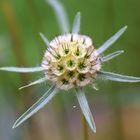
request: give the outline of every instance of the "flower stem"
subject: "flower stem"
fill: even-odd
[[[89,140],[88,133],[88,129],[86,120],[83,114],[82,115],[82,119],[83,133],[83,140]]]

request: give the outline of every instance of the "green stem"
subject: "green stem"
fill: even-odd
[[[83,133],[83,140],[89,140],[88,133],[88,128],[86,120],[83,114],[82,115],[82,119]]]

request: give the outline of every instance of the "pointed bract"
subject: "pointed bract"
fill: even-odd
[[[91,83],[93,84],[91,85],[94,90],[98,91],[99,90],[96,84],[95,83]]]
[[[1,67],[0,70],[3,71],[17,72],[22,73],[26,73],[39,72],[44,70],[44,68],[40,67],[26,68],[22,68],[24,67],[20,68],[22,67]]]
[[[130,82],[131,83],[136,82],[140,82],[140,77],[136,77],[123,75],[115,73],[102,71],[99,71],[98,74],[98,78],[99,78],[107,80],[115,81],[122,82]]]
[[[51,41],[52,45],[51,47],[49,41],[41,32],[40,35],[44,42],[50,49],[46,49],[45,55],[44,55],[42,63],[42,67],[25,68],[13,67],[0,67],[0,71],[7,71],[24,73],[28,73],[44,71],[44,78],[39,79],[19,88],[22,89],[27,87],[45,82],[47,80],[55,84],[35,103],[22,115],[17,119],[13,126],[13,129],[17,127],[29,118],[46,105],[47,105],[52,98],[57,94],[58,88],[63,90],[67,90],[71,88],[75,87],[75,89],[78,101],[83,114],[92,131],[96,133],[96,126],[90,109],[84,92],[83,87],[87,85],[92,84],[92,86],[95,90],[99,90],[98,89],[95,84],[96,77],[101,79],[114,81],[121,82],[129,82],[131,83],[136,82],[140,82],[140,77],[128,76],[110,72],[100,71],[102,63],[110,60],[116,57],[124,52],[123,50],[119,50],[101,58],[100,55],[102,53],[110,47],[114,43],[118,40],[120,36],[124,33],[128,26],[123,27],[116,33],[111,37],[96,50],[94,46],[90,37],[83,35],[78,34],[80,31],[80,24],[81,16],[80,12],[77,13],[74,19],[72,30],[72,33],[69,33],[69,23],[68,19],[67,14],[62,4],[57,0],[46,0],[46,2],[50,4],[54,11],[56,15],[62,34]]]
[[[29,87],[33,85],[39,84],[44,82],[47,81],[46,77],[44,78],[42,78],[32,82],[27,85],[20,87],[19,90],[23,89],[24,88]]]
[[[108,61],[118,56],[123,53],[125,52],[122,50],[118,50],[120,51],[116,51],[108,55],[103,57],[102,60],[104,62]]]
[[[79,104],[84,115],[86,120],[88,123],[93,132],[97,133],[96,132],[96,128],[95,123],[90,110],[88,103],[83,90],[83,89],[79,87],[77,88],[76,89],[76,93]]]
[[[78,12],[75,17],[74,20],[72,29],[72,33],[79,33],[80,31],[80,24],[81,18],[81,14],[82,13]]]
[[[13,126],[13,128],[16,128],[17,127],[22,123],[33,115],[47,104],[56,94],[57,93],[56,86],[55,85],[51,87],[40,99],[27,110],[22,116],[17,119]]]
[[[57,0],[46,0],[46,2],[48,2],[52,7],[56,15],[60,28],[62,33],[68,33],[69,31],[69,23],[66,11],[65,10],[63,5]]]
[[[104,52],[106,50],[114,43],[118,40],[120,36],[124,33],[127,28],[127,26],[126,26],[122,28],[117,32],[117,33],[110,38],[102,45],[97,49],[97,53],[100,54]]]
[[[47,46],[48,48],[50,45],[49,41],[41,32],[40,34],[40,35],[42,39]]]

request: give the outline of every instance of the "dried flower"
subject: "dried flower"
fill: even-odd
[[[42,66],[45,70],[44,71],[46,79],[47,79],[55,83],[58,88],[65,90],[71,89],[71,88],[80,86],[81,87],[85,86],[88,84],[93,83],[96,78],[97,74],[97,71],[99,71],[101,67],[101,59],[92,44],[92,41],[89,37],[75,33],[70,33],[72,34],[65,34],[57,37],[51,41],[48,48],[45,53],[42,64]]]
[[[79,34],[80,28],[80,13],[78,12],[74,20],[72,31],[72,33],[68,33],[67,24],[66,20],[60,21],[60,25],[65,27],[62,31],[66,33],[54,38],[50,43],[47,38],[40,32],[40,36],[48,47],[44,55],[42,63],[40,67],[30,68],[5,67],[1,67],[0,70],[16,72],[21,72],[25,73],[30,72],[44,72],[44,77],[29,84],[20,88],[20,89],[34,85],[39,84],[46,81],[52,81],[52,87],[31,107],[20,117],[17,120],[13,126],[15,128],[25,121],[43,107],[58,93],[59,89],[66,90],[73,88],[75,89],[78,101],[82,111],[91,129],[96,133],[96,126],[86,99],[83,87],[87,85],[95,85],[96,79],[100,78],[101,79],[116,81],[121,82],[140,82],[140,77],[126,76],[114,73],[102,71],[101,69],[102,63],[110,60],[123,53],[123,50],[119,50],[101,58],[101,54],[106,50],[123,34],[127,27],[127,26],[122,28],[114,35],[102,45],[97,49],[93,46],[92,39],[87,36]],[[47,1],[53,6],[57,14],[62,15],[59,17],[65,17],[64,13],[65,13],[63,8],[58,1],[54,0]],[[65,19],[67,18],[62,18]]]

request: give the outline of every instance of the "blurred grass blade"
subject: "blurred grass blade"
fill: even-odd
[[[41,33],[40,34],[40,35],[42,39],[47,46],[48,48],[50,44],[48,39]]]
[[[48,80],[45,78],[47,77],[43,78],[42,78],[32,82],[27,85],[20,87],[19,90],[23,89],[24,88],[32,86],[38,84],[42,83]]]
[[[80,31],[80,24],[81,18],[81,14],[82,13],[78,12],[75,17],[72,29],[72,33],[79,33]]]
[[[131,83],[136,82],[140,82],[140,77],[136,77],[123,75],[118,74],[110,72],[100,71],[98,73],[98,77],[102,79],[114,81],[123,82],[130,82]]]
[[[102,60],[104,62],[108,61],[118,56],[123,53],[125,52],[122,50],[118,50],[120,51],[116,51],[108,55],[103,57]]]
[[[56,86],[55,85],[51,87],[40,99],[27,110],[22,116],[17,119],[13,126],[13,128],[16,128],[17,127],[26,120],[42,108],[55,96],[57,92],[56,91]]]
[[[44,70],[44,68],[40,67],[27,68],[23,68],[22,66],[22,68],[18,67],[1,67],[0,70],[2,71],[6,71],[15,72],[26,73],[39,72]]]
[[[84,115],[86,120],[88,123],[93,132],[96,132],[96,128],[95,123],[92,116],[90,109],[88,105],[88,103],[83,90],[83,89],[79,87],[76,89],[76,93],[79,104]]]
[[[127,28],[127,26],[126,26],[122,28],[117,32],[117,33],[110,38],[102,45],[97,49],[97,53],[100,54],[102,53],[107,49],[114,43],[118,40],[120,36],[124,33]]]
[[[69,31],[69,24],[68,17],[63,5],[58,1],[60,0],[47,0],[47,1],[52,7],[53,8],[57,18],[60,28],[62,33],[68,33]]]

